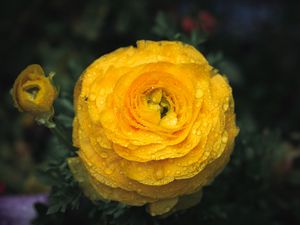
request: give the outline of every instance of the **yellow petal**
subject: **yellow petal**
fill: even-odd
[[[168,199],[162,200],[155,202],[151,203],[148,205],[148,209],[149,213],[153,216],[162,215],[167,213],[177,204],[178,200],[178,198],[171,198],[173,199]]]

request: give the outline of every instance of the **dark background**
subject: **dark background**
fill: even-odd
[[[5,0],[0,2],[0,66],[0,195],[17,194],[29,194],[43,192],[49,188],[40,184],[33,174],[37,165],[43,164],[51,154],[51,135],[47,129],[34,124],[31,118],[18,113],[13,106],[9,92],[16,77],[28,64],[37,63],[42,65],[48,74],[51,70],[56,72],[56,81],[61,87],[61,95],[68,95],[72,92],[74,83],[84,69],[96,58],[117,48],[134,44],[138,39],[147,39],[158,40],[167,38],[175,32],[191,37],[191,30],[196,29],[206,36],[206,42],[198,46],[205,55],[209,57],[211,63],[227,75],[233,88],[238,122],[241,132],[234,157],[239,161],[246,153],[247,163],[237,166],[237,170],[242,171],[230,182],[238,188],[227,192],[221,198],[226,207],[219,209],[227,215],[226,220],[216,212],[212,213],[214,220],[197,219],[211,225],[216,221],[220,224],[241,224],[242,219],[252,214],[250,222],[270,224],[300,224],[299,211],[292,211],[300,207],[299,183],[300,177],[299,155],[300,133],[300,95],[299,54],[300,26],[299,1],[269,0],[231,0],[177,1],[116,0],[88,1],[54,0],[50,1],[34,0],[21,1],[13,0],[9,1]],[[267,154],[276,154],[277,148],[284,149],[278,163],[267,164],[265,168],[255,163]],[[271,174],[271,181],[262,179],[258,184],[251,182],[252,176],[268,170]],[[248,204],[254,204],[261,198],[265,199],[266,209],[257,210],[256,206],[247,208]],[[164,15],[169,25],[165,32],[156,28],[162,21],[159,15]],[[247,187],[251,189],[253,195],[244,197]],[[261,193],[256,189],[259,185],[268,187]],[[265,153],[266,149],[274,143],[273,152]],[[214,202],[218,202],[218,198],[213,200],[209,198],[203,201]],[[251,178],[247,179],[247,171],[251,171]],[[247,158],[252,150],[255,157],[249,156],[251,160]],[[217,184],[210,188],[213,194]],[[172,224],[181,223],[173,218]],[[276,142],[272,137],[274,132],[277,136]],[[240,185],[239,180],[250,183]],[[226,175],[218,181],[225,182]],[[239,221],[234,213],[241,215]],[[228,206],[224,202],[233,204]],[[248,142],[253,144],[247,147]],[[166,219],[163,223],[169,224]],[[231,162],[232,168],[236,166]],[[265,220],[259,219],[266,216]]]
[[[94,59],[103,54],[122,46],[133,44],[139,39],[160,39],[152,33],[156,15],[160,11],[169,13],[178,28],[178,32],[183,32],[182,23],[185,17],[190,17],[194,20],[198,20],[199,11],[207,10],[216,21],[213,31],[205,45],[207,50],[220,51],[237,65],[239,72],[239,87],[235,87],[235,96],[237,100],[237,109],[246,108],[249,113],[258,120],[261,127],[281,128],[286,134],[299,128],[299,106],[298,102],[299,92],[299,76],[297,72],[299,37],[299,3],[295,1],[281,1],[277,0],[263,1],[239,1],[229,0],[225,2],[220,0],[206,1],[133,1],[77,1],[57,0],[47,1],[35,0],[21,1],[13,0],[11,1],[1,1],[1,20],[0,27],[2,39],[0,44],[1,52],[1,104],[5,95],[11,87],[16,75],[27,65],[33,63],[39,63],[49,70],[59,71],[61,76],[69,75],[68,66],[72,61],[76,61],[77,66],[84,68]]]

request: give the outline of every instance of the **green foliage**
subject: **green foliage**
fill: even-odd
[[[89,216],[92,222],[90,223],[93,225],[110,224],[108,225],[148,225],[158,223],[156,219],[152,218],[151,216],[146,213],[144,207],[132,207],[124,205],[119,203],[113,202],[108,202],[106,203],[100,202],[96,203],[96,207],[93,208],[90,213]]]
[[[171,40],[175,38],[176,37],[180,36],[180,35],[177,31],[176,27],[174,23],[165,13],[161,12],[159,12],[156,17],[155,22],[156,25],[153,28],[153,32],[158,36],[167,38]]]
[[[155,26],[153,27],[153,31],[157,36],[161,38],[165,38],[169,40],[176,40],[181,41],[185,43],[190,44],[196,47],[196,48],[201,44],[205,42],[207,37],[206,33],[200,31],[200,30],[196,29],[192,30],[190,34],[191,35],[188,35],[178,32],[178,27],[176,27],[175,21],[172,21],[170,17],[166,14],[162,12],[159,12],[156,17],[155,22]]]
[[[50,175],[53,183],[51,192],[49,198],[49,207],[47,213],[51,214],[59,212],[65,212],[67,208],[72,209],[79,209],[79,201],[82,193],[76,182],[74,180],[65,160],[59,163],[55,162],[48,165],[48,167],[44,172]]]

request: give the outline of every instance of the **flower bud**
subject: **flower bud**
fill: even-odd
[[[36,64],[33,64],[26,67],[18,76],[14,83],[12,91],[12,95],[15,105],[19,111],[23,112],[27,112],[37,117],[38,117],[44,114],[53,114],[53,103],[57,95],[57,91],[53,84],[52,85],[51,76],[46,77],[43,70],[41,66]]]

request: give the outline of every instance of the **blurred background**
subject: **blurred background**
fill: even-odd
[[[182,214],[154,222],[165,224],[198,224],[300,224],[300,77],[298,72],[300,35],[299,1],[285,0],[205,0],[201,1],[157,0],[89,0],[85,1],[73,0],[54,0],[50,1],[36,0],[1,0],[0,5],[0,30],[1,34],[0,49],[1,74],[0,83],[0,224],[27,224],[35,217],[34,224],[98,224],[83,213],[65,212],[74,219],[66,219],[62,213],[54,218],[47,216],[41,208],[38,214],[31,207],[34,198],[41,202],[46,202],[46,193],[50,190],[50,186],[40,180],[36,174],[39,169],[50,159],[60,156],[64,150],[55,147],[57,142],[46,128],[36,125],[30,116],[19,113],[13,106],[9,92],[17,75],[29,64],[36,63],[43,65],[47,74],[52,71],[56,72],[55,81],[60,87],[61,100],[56,104],[61,109],[57,119],[64,121],[65,127],[71,129],[72,115],[71,95],[76,80],[84,69],[95,59],[117,48],[135,44],[136,40],[143,39],[159,40],[166,39],[179,39],[196,45],[206,56],[212,65],[228,76],[234,93],[238,123],[241,129],[236,148],[228,167],[205,192],[202,204]],[[29,202],[27,207],[20,209],[18,201],[24,202],[25,197]],[[152,219],[146,219],[144,224],[153,224]]]

